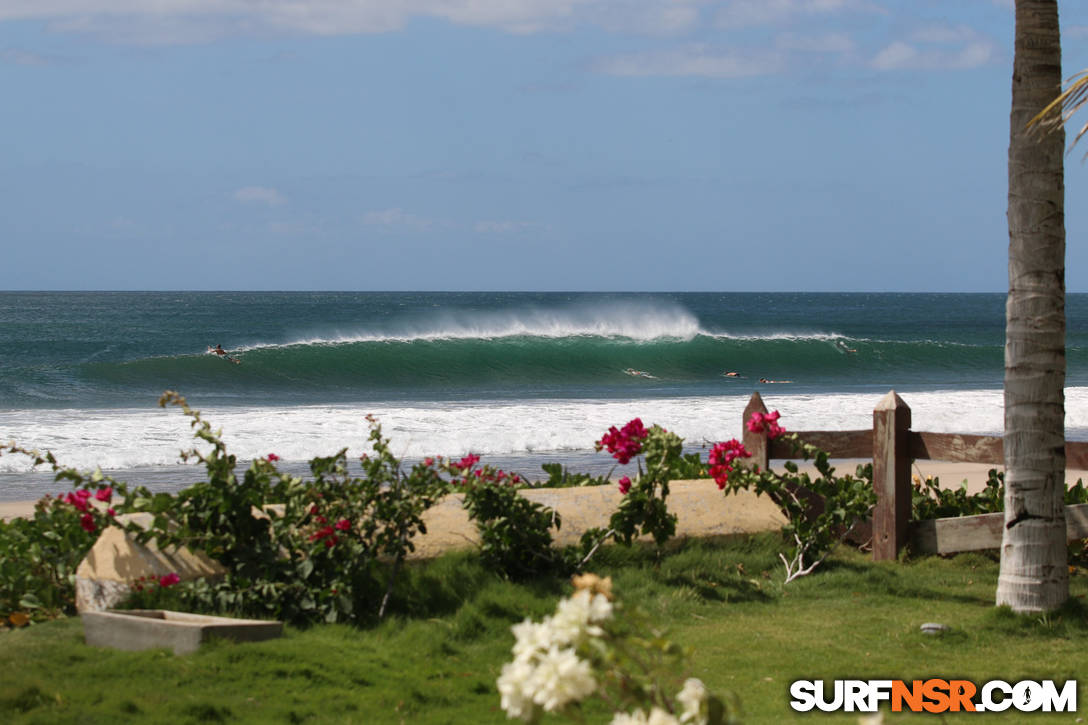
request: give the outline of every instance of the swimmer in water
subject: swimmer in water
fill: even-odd
[[[791,383],[794,381],[788,380],[772,380],[764,378],[760,378],[759,381],[761,383],[774,384],[787,383]]]

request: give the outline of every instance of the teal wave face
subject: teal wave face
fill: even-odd
[[[803,388],[876,386],[915,384],[985,386],[1001,378],[1002,349],[936,343],[858,340],[840,337],[806,337],[738,338],[699,334],[688,340],[674,339],[643,342],[622,338],[591,336],[389,340],[261,346],[233,353],[242,363],[236,366],[210,355],[157,357],[120,363],[83,363],[74,376],[81,385],[117,391],[128,390],[153,394],[167,387],[221,397],[306,397],[319,394],[337,399],[432,396],[614,395],[656,391],[669,394],[735,393],[738,382],[756,383],[761,378],[786,381]]]
[[[443,401],[535,397],[707,396],[750,392],[761,378],[791,381],[790,392],[803,394],[898,389],[1001,388],[1003,373],[1003,295],[808,294],[358,293],[0,293],[0,408],[41,407],[144,406],[166,388],[178,389],[193,399],[250,404],[314,404],[388,398]],[[1088,385],[1088,295],[1069,296],[1068,385]],[[218,342],[242,358],[242,365],[232,365],[203,352]]]

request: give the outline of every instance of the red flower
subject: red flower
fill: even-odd
[[[309,512],[312,515],[316,515],[319,513],[319,509],[317,505],[315,504],[310,507]]]
[[[269,462],[273,462],[281,460],[281,458],[277,455],[273,453],[271,453],[266,456],[266,458]]]
[[[88,501],[90,497],[90,492],[85,489],[81,489],[73,493],[69,493],[65,496],[64,501],[73,506],[79,511],[83,512],[87,512],[89,507]]]
[[[108,517],[114,517],[116,514],[115,510],[111,507],[112,508],[107,508],[106,512]]]
[[[349,519],[340,519],[335,525],[335,529],[342,531],[346,531],[350,530],[351,525]]]
[[[426,457],[423,461],[423,465],[427,467],[429,467],[433,466],[434,462],[434,458],[432,457]]]
[[[325,539],[328,537],[334,537],[334,530],[332,526],[326,526],[309,535],[309,540],[313,541]]]
[[[331,548],[338,543],[338,536],[332,535],[324,540],[324,544],[326,548]]]
[[[635,418],[627,423],[622,429],[618,429],[614,426],[610,427],[608,431],[596,445],[597,449],[606,448],[620,464],[624,465],[628,463],[631,458],[641,453],[642,447],[641,441],[649,435],[640,418]]]
[[[112,497],[112,487],[106,487],[106,488],[97,490],[94,495],[97,500],[103,502],[109,502]]]
[[[93,533],[96,529],[96,526],[93,515],[89,513],[85,513],[80,519],[80,525],[85,531]]]
[[[710,475],[716,482],[720,490],[724,489],[729,475],[732,471],[732,462],[737,458],[747,458],[751,455],[738,440],[732,440],[715,444],[711,449],[708,460],[711,465],[709,471]]]
[[[323,524],[327,523],[327,521],[326,517],[319,515],[315,517],[315,522],[319,524]]]
[[[462,470],[469,469],[479,461],[480,457],[474,454],[470,454],[463,457],[459,463],[451,463],[450,467],[457,470]]]
[[[780,427],[777,422],[780,416],[779,410],[774,412],[765,414],[755,411],[746,423],[746,426],[749,431],[755,433],[766,433],[767,437],[772,440],[780,436],[786,432],[784,428]]]
[[[631,485],[631,481],[629,477],[625,476],[620,478],[618,482],[619,490],[621,494],[626,495],[630,489]]]
[[[159,580],[160,587],[169,587],[180,582],[180,577],[176,572],[172,572],[163,576]]]

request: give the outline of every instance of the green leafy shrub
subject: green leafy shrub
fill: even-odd
[[[568,557],[553,547],[551,529],[559,530],[561,523],[560,515],[550,508],[526,498],[518,493],[522,478],[487,466],[476,468],[479,456],[469,455],[457,462],[447,464],[451,475],[450,490],[464,494],[464,508],[476,526],[480,537],[480,553],[486,565],[507,578],[522,579],[559,572],[568,565]]]
[[[177,405],[190,417],[195,436],[211,446],[208,452],[193,449],[182,453],[185,459],[195,458],[204,464],[208,477],[154,508],[154,524],[148,531],[130,527],[140,540],[156,539],[160,545],[182,545],[201,550],[227,567],[227,575],[221,582],[197,582],[181,588],[191,604],[202,609],[224,610],[254,616],[272,616],[299,623],[314,621],[361,621],[372,615],[381,594],[377,615],[383,617],[402,561],[413,548],[411,536],[425,530],[421,517],[443,491],[445,485],[436,466],[419,463],[406,473],[392,454],[376,420],[368,417],[373,455],[364,455],[360,461],[366,477],[350,476],[344,450],[333,456],[311,460],[311,481],[288,475],[275,468],[276,455],[254,460],[239,481],[235,475],[236,458],[228,453],[220,435],[176,393],[167,392],[159,403]]]
[[[618,484],[623,497],[617,510],[610,518],[610,529],[601,536],[597,531],[588,532],[587,537],[583,537],[584,547],[591,539],[612,537],[615,541],[630,545],[639,534],[652,536],[659,550],[675,534],[677,517],[668,511],[666,503],[669,491],[669,482],[675,478],[682,451],[683,440],[656,424],[647,429],[639,418],[635,418],[618,430],[614,425],[596,444],[597,450],[607,449],[620,464],[625,465],[633,458],[638,458],[638,474],[633,482],[628,476],[620,477]]]
[[[777,411],[769,414],[755,413],[746,424],[750,431],[781,439],[792,447],[795,456],[813,462],[818,475],[814,477],[801,472],[794,461],[784,461],[785,473],[733,465],[736,461],[751,455],[735,440],[715,445],[710,454],[710,474],[727,494],[743,489],[767,495],[776,503],[788,521],[782,532],[794,542],[790,555],[779,554],[786,569],[786,583],[812,572],[850,533],[857,524],[867,518],[876,502],[871,464],[858,465],[854,476],[836,476],[827,453],[812,445],[802,442],[796,434],[788,434],[778,424],[779,415]]]

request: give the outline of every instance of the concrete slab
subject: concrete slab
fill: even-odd
[[[88,645],[132,651],[159,648],[169,648],[176,654],[192,653],[212,638],[221,638],[241,642],[255,642],[283,636],[283,622],[242,619],[201,615],[167,610],[110,610],[96,612],[82,612],[81,617],[84,628],[85,640]]]

